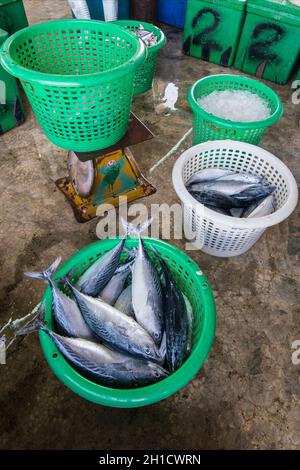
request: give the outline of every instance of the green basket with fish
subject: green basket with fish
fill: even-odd
[[[101,385],[85,377],[72,366],[59,351],[56,345],[46,332],[40,331],[40,339],[43,351],[48,363],[58,379],[74,392],[85,399],[98,404],[113,407],[128,408],[149,405],[164,399],[175,393],[190,382],[203,365],[213,343],[215,332],[215,305],[211,289],[204,275],[197,265],[185,254],[178,249],[165,242],[158,240],[143,238],[144,245],[149,252],[150,257],[154,256],[154,249],[166,263],[171,272],[178,287],[188,299],[193,310],[192,348],[189,356],[177,370],[159,382],[138,388],[115,388]],[[54,279],[62,278],[72,271],[72,281],[76,282],[83,273],[98,259],[118,245],[120,239],[116,238],[97,242],[84,248],[71,257],[55,275]],[[43,298],[46,307],[45,322],[50,330],[54,330],[54,323],[52,307],[52,295],[49,287]],[[126,242],[126,248],[130,250],[137,246],[138,240],[130,237]]]
[[[148,53],[147,58],[144,63],[139,66],[136,71],[134,81],[134,95],[142,94],[151,89],[154,76],[156,71],[159,51],[166,44],[166,37],[162,30],[152,24],[144,22],[132,20],[121,20],[113,22],[113,23],[121,27],[134,33],[138,31],[141,25],[146,31],[153,33],[156,39],[156,43],[147,47],[147,51]]]
[[[283,111],[283,105],[277,93],[267,86],[259,81],[242,76],[227,74],[221,74],[219,75],[207,76],[198,81],[188,90],[187,97],[189,104],[193,112],[193,144],[195,145],[206,141],[225,140],[227,139],[255,144],[258,144],[269,126],[273,125],[282,117]],[[257,95],[265,101],[270,111],[270,116],[265,119],[252,122],[243,122],[233,121],[216,116],[202,109],[198,102],[198,100],[216,91],[224,91],[231,90],[247,91]]]

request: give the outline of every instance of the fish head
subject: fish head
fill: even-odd
[[[164,379],[168,377],[169,373],[161,366],[150,361],[145,362],[143,361],[139,361],[140,363],[139,365],[135,364],[135,366],[131,368],[131,373],[135,380],[136,384],[142,384],[143,386],[150,385],[154,383]]]
[[[159,361],[161,360],[161,356],[152,338],[149,337],[149,341],[144,342],[142,348],[145,359],[153,360],[155,361]],[[139,353],[139,351],[133,351],[133,353]]]
[[[155,381],[156,381],[164,379],[168,377],[169,375],[169,374],[164,368],[157,364],[150,362],[149,363],[150,374],[154,382]]]

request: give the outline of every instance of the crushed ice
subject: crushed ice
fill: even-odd
[[[228,120],[242,122],[253,122],[263,120],[269,118],[271,114],[270,108],[267,102],[257,95],[248,91],[240,90],[226,90],[222,91],[215,91],[197,100],[200,107],[210,114]]]

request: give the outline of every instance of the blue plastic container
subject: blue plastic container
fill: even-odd
[[[104,20],[104,12],[102,2],[101,0],[87,0],[87,2],[90,13],[92,19],[100,20]],[[118,7],[118,19],[130,19],[130,0],[119,0]]]
[[[157,5],[157,18],[159,22],[165,23],[183,29],[184,27],[186,10],[187,4],[187,0],[158,0]]]

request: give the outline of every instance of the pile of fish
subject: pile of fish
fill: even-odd
[[[143,41],[146,46],[150,47],[157,44],[157,38],[155,34],[151,31],[146,30],[143,26],[143,25],[140,24],[139,28],[135,31],[136,35]]]
[[[250,218],[267,216],[271,214],[275,211],[276,207],[274,196],[275,186],[271,185],[265,178],[248,173],[237,173],[229,169],[214,168],[201,170],[192,175],[186,183],[186,187],[190,194],[199,202],[203,204],[208,208],[225,215],[241,218]]]
[[[73,270],[65,277],[54,281],[52,277],[60,262],[60,257],[44,273],[26,272],[27,276],[45,281],[49,284],[52,294],[52,310],[56,328],[54,332],[45,325],[42,310],[33,323],[17,333],[26,334],[31,332],[41,330],[48,334],[64,357],[81,373],[95,382],[120,388],[130,388],[148,385],[165,378],[180,367],[191,351],[193,311],[190,303],[177,286],[173,275],[166,263],[152,247],[148,252],[140,235],[150,223],[146,221],[144,225],[135,227],[131,224],[126,224],[127,234],[117,245],[94,262],[79,278],[75,283],[71,281],[74,274]],[[138,234],[138,249],[127,250],[125,246],[127,237],[131,233]]]

